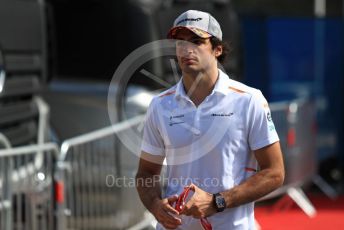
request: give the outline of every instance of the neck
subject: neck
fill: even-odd
[[[210,95],[215,85],[219,75],[219,71],[215,65],[215,68],[212,68],[207,71],[201,72],[183,73],[183,83],[185,91],[189,97],[194,103],[197,107],[208,95]]]

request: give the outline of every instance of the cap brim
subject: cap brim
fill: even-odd
[[[191,27],[180,26],[170,29],[170,30],[167,35],[167,38],[172,39],[174,39],[177,34],[179,30],[186,29],[192,32],[198,36],[202,38],[208,38],[212,36],[212,35],[207,32],[195,27]]]

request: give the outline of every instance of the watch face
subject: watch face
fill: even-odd
[[[217,196],[216,199],[216,203],[218,208],[225,208],[225,201],[223,197],[219,196]]]

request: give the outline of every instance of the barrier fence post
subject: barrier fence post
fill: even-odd
[[[48,144],[26,146],[0,150],[0,226],[1,230],[23,229],[32,230],[53,230],[54,226],[53,187],[53,172],[54,156],[57,156],[57,146],[53,143],[46,143]]]
[[[4,218],[4,229],[12,230],[12,208],[11,210],[12,202],[12,187],[10,182],[11,180],[11,176],[13,168],[13,162],[11,158],[5,158],[4,160],[3,158],[3,163],[2,167],[4,171],[3,182],[3,200],[1,201],[3,205],[2,204],[5,213]]]
[[[54,192],[55,190],[54,198],[56,206],[56,218],[57,216],[56,223],[56,230],[66,230],[67,228],[66,219],[65,208],[65,197],[64,172],[65,168],[64,166],[64,162],[58,161],[57,161],[55,166],[54,185]]]

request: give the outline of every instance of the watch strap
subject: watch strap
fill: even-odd
[[[213,194],[213,200],[215,208],[216,208],[217,212],[223,212],[226,207],[225,199],[224,198],[220,193],[215,193],[217,194]]]

